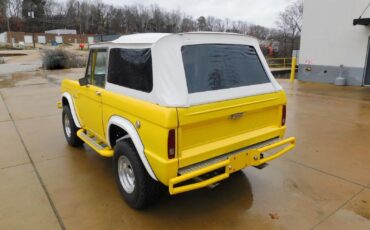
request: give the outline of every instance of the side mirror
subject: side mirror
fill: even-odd
[[[79,80],[79,85],[81,86],[85,86],[89,84],[88,81],[89,80],[85,77],[81,78]]]

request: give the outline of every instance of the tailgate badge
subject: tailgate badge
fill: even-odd
[[[242,112],[240,113],[231,114],[229,117],[229,119],[233,119],[231,120],[237,119],[243,117],[244,113]]]

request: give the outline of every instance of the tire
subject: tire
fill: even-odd
[[[156,200],[160,193],[160,185],[158,181],[153,180],[147,172],[131,140],[119,141],[115,146],[114,151],[113,165],[116,183],[123,197],[129,206],[136,209],[141,209],[148,206],[150,204],[155,200]],[[125,172],[124,167],[127,171]]]
[[[73,146],[74,147],[78,147],[82,145],[84,143],[83,142],[77,135],[77,131],[80,129],[75,125],[69,106],[65,105],[63,108],[62,117],[63,129],[65,137],[69,145]]]

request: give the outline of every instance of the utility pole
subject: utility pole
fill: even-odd
[[[82,30],[81,32],[82,28],[81,21],[80,6],[80,2],[79,1],[77,2],[78,6],[78,13],[79,23],[79,27],[80,41],[80,45],[82,42]]]
[[[7,22],[8,34],[10,42],[11,47],[13,47],[13,43],[10,29],[10,16],[11,15],[7,15]],[[10,14],[10,5],[8,5],[9,9],[9,10],[8,14]]]
[[[35,50],[35,44],[34,33],[35,27],[36,26],[32,25],[32,37],[33,47]],[[30,11],[28,12],[28,16],[32,18],[32,22],[35,17],[34,16],[34,11],[33,11],[35,7],[32,6],[32,11]],[[34,25],[34,22],[33,23]]]
[[[11,47],[13,47],[13,43],[10,29],[10,24],[9,19],[7,16],[7,20],[8,34],[9,38]]]

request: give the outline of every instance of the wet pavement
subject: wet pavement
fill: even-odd
[[[14,50],[10,51],[6,50],[0,50],[0,56],[5,56],[5,64],[1,64],[0,67],[0,75],[9,75],[18,72],[34,71],[38,69],[42,66],[41,55],[40,51],[38,50]]]
[[[0,77],[0,229],[184,229],[370,229],[370,88],[348,87],[339,87],[328,85],[297,82],[292,84],[285,80],[280,81],[286,91],[288,98],[288,125],[287,136],[297,136],[297,147],[285,156],[270,163],[269,167],[262,170],[248,168],[234,175],[213,190],[204,189],[174,196],[165,195],[152,206],[142,211],[133,210],[126,205],[116,187],[113,176],[111,160],[99,156],[87,147],[81,148],[73,148],[68,146],[64,138],[61,121],[61,111],[56,108],[56,102],[60,99],[59,86],[60,80],[65,77],[76,79],[83,74],[83,69],[59,71],[47,71],[39,70]]]

